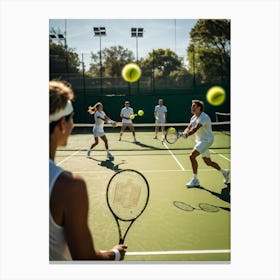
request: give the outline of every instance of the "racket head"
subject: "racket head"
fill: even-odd
[[[173,201],[173,205],[178,208],[185,211],[193,211],[195,208],[192,206],[183,202],[179,201]]]
[[[123,124],[121,122],[114,121],[111,123],[112,127],[115,127],[113,128],[121,126]]]
[[[106,192],[106,197],[108,206],[113,215],[118,219],[124,221],[132,221],[139,217],[143,212],[148,204],[150,192],[148,182],[144,176],[138,171],[131,169],[123,169],[114,174],[111,178],[108,184]]]
[[[211,212],[214,213],[219,211],[219,207],[217,207],[217,206],[206,203],[200,203],[199,206],[200,209],[207,212]]]
[[[118,125],[116,121],[112,121],[111,125],[113,126],[111,127],[116,127]]]
[[[173,127],[169,127],[166,132],[165,137],[166,142],[170,143],[168,144],[173,144],[178,140],[179,136],[179,134],[177,130],[175,130],[177,129]]]

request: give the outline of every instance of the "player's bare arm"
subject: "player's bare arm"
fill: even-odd
[[[185,135],[188,136],[192,135],[193,134],[201,127],[202,127],[202,124],[199,124],[195,127],[194,127],[191,125],[190,124],[184,132]]]
[[[86,185],[84,180],[79,176],[69,173],[64,175],[64,184],[67,179],[68,183],[69,184],[65,184],[68,188],[64,188],[63,194],[66,198],[63,211],[63,216],[62,223],[65,230],[65,234],[73,260],[115,260],[115,252],[111,250],[102,252],[95,250],[90,231],[88,227],[88,210],[89,206]],[[126,249],[122,247],[118,249],[123,258]]]

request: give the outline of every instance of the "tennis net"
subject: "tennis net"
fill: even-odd
[[[169,144],[161,140],[164,140],[160,126],[157,135],[157,139],[155,139],[155,123],[135,123],[133,125],[135,130],[136,140],[134,142],[134,138],[129,128],[126,128],[120,140],[120,134],[121,126],[113,127],[109,124],[104,124],[104,129],[109,145],[110,151],[137,151],[141,152],[146,151],[152,151],[157,152],[168,149],[171,150],[192,150],[195,144],[195,136],[193,135],[186,139],[182,138],[173,144]],[[73,131],[68,140],[67,147],[58,147],[58,151],[87,151],[94,141],[92,132],[93,124],[75,124]],[[212,122],[212,127],[214,135],[214,142],[211,147],[211,149],[230,149],[230,121],[225,121],[223,122]],[[169,127],[175,127],[177,131],[182,132],[187,127],[188,123],[168,123],[161,125],[166,129]],[[99,138],[99,144],[93,148],[96,151],[104,151],[104,142]]]

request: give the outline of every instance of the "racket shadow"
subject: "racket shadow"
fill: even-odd
[[[230,204],[230,183],[229,183],[227,184],[226,184],[225,188],[222,189],[221,193],[218,193],[205,188],[204,187],[200,185],[201,186],[188,187],[188,189],[190,188],[194,188],[204,190],[208,192],[222,200],[226,202],[229,202]]]
[[[211,213],[216,213],[220,211],[220,209],[230,212],[230,208],[226,207],[219,206],[206,203],[200,203],[199,202],[198,207],[196,207],[181,201],[173,201],[173,205],[177,208],[181,210],[189,212],[191,211],[195,211],[197,210],[206,212]]]
[[[99,162],[99,164],[97,164],[108,169],[110,169],[116,172],[123,170],[119,167],[120,165],[125,163],[125,160],[121,160],[123,161],[117,164],[113,163],[112,160],[106,159],[108,160],[99,160],[92,157],[88,157],[88,159],[89,159]]]

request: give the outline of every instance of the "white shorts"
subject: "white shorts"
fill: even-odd
[[[157,119],[156,118],[155,123],[159,125],[161,124],[165,124],[166,120],[165,122],[165,119]]]
[[[209,147],[214,143],[212,142],[197,142],[195,146],[194,145],[194,149],[200,153],[202,157],[210,158],[210,154]]]
[[[122,126],[125,127],[133,126],[133,123],[122,123]]]
[[[99,127],[94,126],[93,129],[93,133],[94,137],[101,137],[105,135],[104,129],[100,129]]]

